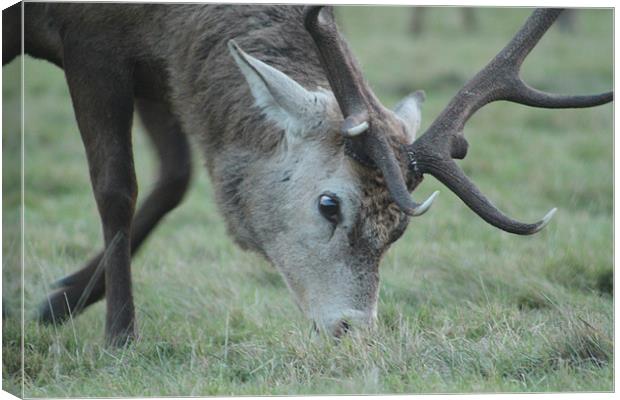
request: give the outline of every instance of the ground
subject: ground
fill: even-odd
[[[612,105],[583,110],[540,110],[507,103],[489,105],[471,120],[466,130],[471,150],[461,166],[501,209],[528,222],[538,219],[552,206],[560,209],[549,226],[536,236],[518,237],[489,227],[433,178],[427,178],[413,195],[420,200],[439,188],[441,195],[427,215],[415,219],[382,263],[378,326],[376,332],[362,338],[348,337],[339,342],[312,337],[310,324],[297,311],[279,274],[258,256],[240,251],[227,235],[201,161],[196,163],[192,191],[182,206],[167,217],[132,263],[140,338],[130,348],[115,350],[103,346],[104,308],[102,302],[63,326],[42,327],[33,322],[35,309],[53,281],[75,270],[100,247],[102,241],[96,208],[90,190],[86,162],[62,72],[48,63],[25,58],[24,215],[24,385],[22,394],[20,338],[21,238],[19,226],[20,186],[19,59],[3,69],[3,308],[8,314],[3,325],[3,389],[30,397],[352,393],[414,393],[552,391],[609,391],[613,389],[613,251]],[[413,36],[408,30],[411,9],[354,7],[337,10],[342,26],[373,88],[389,107],[410,91],[426,89],[423,129],[432,121],[456,90],[504,45],[529,13],[528,9],[477,9],[477,31],[465,32],[457,9],[431,9],[426,15],[426,32]],[[536,88],[565,93],[591,93],[612,88],[612,11],[601,9],[577,12],[575,32],[567,33],[553,27],[524,65],[524,78]],[[155,168],[151,150],[137,124],[135,136],[136,161],[142,197],[153,182]]]

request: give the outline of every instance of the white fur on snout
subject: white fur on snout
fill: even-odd
[[[333,308],[329,307],[323,313],[319,313],[311,317],[316,324],[320,331],[333,335],[340,333],[341,325],[343,321],[347,323],[352,331],[368,329],[374,327],[377,318],[376,307],[373,307],[369,310],[365,311],[354,309],[343,309]]]

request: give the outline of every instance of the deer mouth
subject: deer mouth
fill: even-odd
[[[318,322],[315,320],[312,321],[312,329],[315,334],[324,334],[333,338],[338,339],[355,332],[363,332],[373,328],[375,325],[376,314],[372,312],[366,312],[358,310],[349,310],[340,316],[326,321]]]

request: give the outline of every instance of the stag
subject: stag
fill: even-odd
[[[104,250],[77,272],[57,282],[57,288],[40,306],[40,321],[59,322],[106,296],[106,337],[110,343],[121,344],[136,335],[129,260],[162,217],[181,202],[190,178],[190,156],[187,134],[198,138],[216,194],[216,199],[232,237],[244,248],[258,252],[279,270],[299,307],[320,329],[338,337],[355,326],[371,326],[376,318],[380,260],[390,245],[404,233],[410,218],[426,213],[437,193],[419,204],[409,196],[427,174],[434,176],[492,226],[520,235],[535,234],[548,223],[554,210],[536,223],[523,223],[509,218],[488,201],[453,160],[465,158],[468,145],[463,133],[467,120],[483,106],[499,99],[544,108],[576,108],[600,105],[612,101],[612,93],[584,96],[560,96],[532,89],[518,77],[521,64],[562,10],[537,9],[503,50],[456,94],[446,107],[419,139],[421,91],[406,97],[392,110],[383,106],[364,79],[360,67],[337,28],[331,7],[24,3],[24,47],[27,54],[47,60],[64,69],[89,166],[90,175],[104,233]],[[157,185],[135,213],[137,187],[132,156],[131,123],[135,108],[159,154],[160,176]],[[19,55],[20,7],[4,13],[4,63]]]

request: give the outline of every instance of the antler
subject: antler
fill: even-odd
[[[542,220],[532,224],[521,223],[506,216],[491,203],[468,178],[453,159],[462,159],[466,156],[468,144],[463,135],[464,125],[475,112],[488,103],[500,100],[504,100],[535,107],[548,108],[575,108],[590,107],[607,103],[613,100],[613,92],[583,96],[568,96],[545,93],[529,87],[519,76],[520,68],[524,60],[562,11],[561,9],[536,9],[505,48],[484,68],[460,90],[422,136],[411,145],[405,147],[410,163],[409,170],[417,176],[428,173],[435,177],[451,190],[483,219],[492,225],[509,232],[524,235],[532,234],[542,229],[550,220],[556,209],[552,209]]]
[[[321,61],[331,87],[344,117],[341,132],[345,138],[347,151],[358,160],[368,160],[378,167],[383,174],[388,190],[394,201],[403,211],[412,216],[421,215],[429,208],[436,194],[434,194],[421,205],[412,201],[399,165],[386,133],[398,129],[402,129],[381,104],[367,84],[355,59],[340,34],[334,21],[333,9],[328,7],[322,12],[323,6],[308,6],[305,11],[304,24],[317,46]]]

